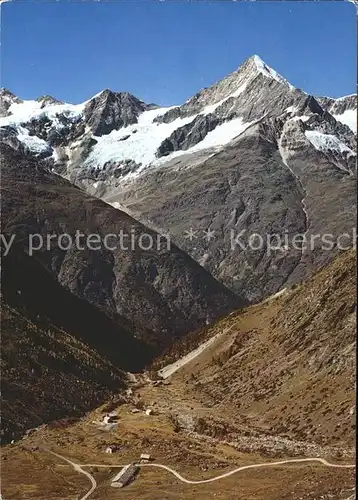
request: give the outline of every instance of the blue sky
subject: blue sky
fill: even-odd
[[[356,22],[354,5],[344,2],[211,2],[176,2],[134,1],[70,3],[65,1],[46,3],[15,0],[2,5],[1,20],[1,57],[2,73],[1,84],[22,98],[31,99],[43,94],[50,94],[62,100],[75,103],[85,100],[104,88],[129,92],[146,101],[164,105],[179,104],[204,87],[209,85],[236,69],[246,58],[255,53],[295,85],[309,93],[334,96],[350,94],[356,92]]]

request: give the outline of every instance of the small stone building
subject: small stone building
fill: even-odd
[[[111,482],[111,486],[114,487],[120,488],[125,486],[134,479],[137,474],[139,470],[138,466],[131,464],[127,464],[129,465],[124,466],[119,473],[115,476],[113,478]]]

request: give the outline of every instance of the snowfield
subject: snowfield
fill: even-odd
[[[247,129],[253,122],[245,122],[240,118],[235,118],[220,125],[206,135],[206,137],[199,143],[186,151],[181,151],[180,153],[190,152],[194,152],[214,147],[220,147],[225,145],[237,137]]]
[[[48,144],[47,142],[33,135],[30,137],[29,132],[25,127],[17,126],[18,134],[18,139],[30,149],[33,153],[40,154],[46,152],[52,152],[52,148]]]
[[[151,164],[156,158],[155,154],[162,141],[168,137],[178,128],[194,120],[196,116],[192,116],[184,119],[179,118],[171,123],[167,124],[163,123],[153,123],[154,118],[163,114],[173,107],[167,107],[143,112],[138,119],[138,123],[118,130],[113,130],[110,134],[99,137],[95,137],[97,141],[85,163],[89,167],[103,168],[104,164],[111,161],[116,162],[120,162],[129,159],[133,160],[144,167]]]
[[[156,157],[157,150],[165,139],[169,138],[174,131],[192,122],[199,116],[205,116],[216,111],[225,102],[242,94],[252,80],[259,73],[284,85],[291,90],[296,90],[290,83],[273,69],[266,65],[257,54],[252,60],[249,73],[244,79],[234,80],[234,86],[230,83],[230,95],[220,92],[219,102],[208,100],[215,103],[205,105],[198,111],[196,107],[193,108],[193,115],[177,119],[170,123],[156,123],[154,119],[179,106],[175,106],[152,109],[141,113],[138,118],[138,123],[125,127],[102,136],[93,136],[89,126],[85,124],[85,132],[72,142],[57,150],[38,137],[31,135],[29,122],[43,118],[50,120],[52,130],[61,131],[69,121],[76,125],[78,120],[83,123],[85,106],[93,99],[101,95],[104,90],[81,104],[55,103],[42,106],[45,101],[27,100],[18,103],[13,102],[9,108],[10,116],[0,117],[0,127],[10,126],[16,129],[18,139],[36,154],[49,153],[56,162],[65,153],[70,157],[77,147],[81,147],[84,138],[94,137],[96,141],[82,165],[91,169],[103,169],[106,163],[122,163],[126,161],[134,161],[140,167],[125,176],[136,177],[147,167],[160,165],[173,158],[207,149],[209,155],[214,154],[241,134],[255,122],[245,122],[240,118],[235,118],[220,125],[210,132],[197,144],[186,150],[175,151],[160,158]],[[306,137],[318,151],[335,151],[346,156],[356,156],[353,151],[335,136],[314,131],[305,131]],[[347,125],[355,134],[357,130],[356,110],[346,110],[343,114],[333,116],[340,122]],[[292,105],[285,109],[285,119],[307,121],[311,116],[295,116],[299,108]],[[195,96],[186,102],[195,101]]]
[[[105,162],[118,162],[130,159],[141,165],[137,172],[129,175],[137,175],[146,167],[150,165],[158,165],[169,159],[185,154],[200,151],[206,149],[223,146],[242,133],[252,122],[243,122],[241,118],[236,118],[217,127],[206,135],[201,142],[187,150],[176,151],[161,158],[156,158],[156,152],[162,142],[167,138],[177,129],[193,121],[199,115],[194,115],[183,119],[179,118],[168,124],[164,123],[153,123],[154,118],[167,112],[170,108],[162,108],[143,112],[139,117],[138,123],[100,137],[96,137],[97,143],[93,148],[85,163],[89,167],[103,168]]]
[[[305,136],[316,149],[320,151],[325,152],[331,150],[335,151],[339,153],[348,153],[347,156],[356,156],[356,154],[347,146],[342,142],[335,136],[328,134],[324,134],[320,132],[316,131],[305,131]]]
[[[357,132],[357,111],[355,110],[346,110],[345,112],[339,115],[333,115],[335,119],[346,125],[356,134]]]
[[[143,112],[138,119],[138,123],[118,130],[114,130],[108,135],[96,137],[97,142],[85,162],[86,166],[100,169],[108,162],[119,162],[127,160],[133,160],[142,166],[138,172],[147,166],[154,164],[159,164],[168,159],[190,152],[195,152],[204,149],[223,146],[243,132],[252,123],[244,123],[240,117],[217,127],[206,136],[203,141],[186,151],[176,151],[171,154],[160,159],[156,158],[156,152],[162,142],[167,138],[177,129],[195,120],[198,114],[183,118],[179,118],[168,124],[152,122],[156,118],[177,106],[172,106]],[[32,100],[12,104],[9,109],[11,115],[0,118],[0,126],[12,126],[17,129],[18,137],[33,153],[51,152],[52,148],[43,140],[35,136],[30,136],[28,131],[22,124],[45,117],[52,121],[52,126],[58,130],[64,127],[57,116],[62,115],[71,120],[76,120],[81,116],[88,101],[78,105],[66,104],[54,104],[41,108],[41,102]],[[205,107],[200,114],[205,115],[212,112],[229,98],[237,96],[244,91],[246,84],[239,86],[234,93],[214,105]]]
[[[60,130],[65,126],[61,122],[58,116],[64,116],[70,120],[77,120],[82,114],[87,101],[79,105],[65,104],[53,104],[41,108],[42,103],[35,100],[26,100],[20,103],[13,103],[9,108],[10,116],[0,117],[0,127],[9,126],[16,128],[18,139],[28,147],[34,154],[39,154],[47,151],[51,153],[52,149],[45,141],[33,135],[29,135],[29,131],[22,124],[28,123],[32,120],[37,120],[43,118],[47,118],[52,121],[52,125],[56,130]]]
[[[58,122],[59,126],[63,126],[59,122],[57,116],[58,114],[64,115],[70,119],[77,119],[82,113],[86,104],[88,101],[77,105],[67,104],[53,104],[41,108],[42,103],[35,100],[26,100],[20,103],[13,103],[8,110],[12,115],[0,118],[0,126],[16,126],[22,123],[26,123],[34,119],[39,119],[43,117],[46,117],[55,123]]]

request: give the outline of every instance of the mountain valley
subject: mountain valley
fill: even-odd
[[[169,499],[207,498],[209,494],[221,499],[267,499],[271,500],[333,498],[341,500],[352,498],[354,479],[353,470],[329,468],[313,463],[293,463],[305,457],[320,457],[334,464],[351,464],[354,456],[355,414],[354,395],[355,289],[355,252],[346,252],[306,283],[258,305],[233,313],[178,345],[155,363],[151,370],[132,376],[129,390],[74,423],[58,421],[43,425],[15,444],[7,446],[4,451],[4,493],[7,498],[42,500],[46,498],[71,499],[88,490],[87,482],[60,457],[82,464],[92,464],[85,469],[95,478],[96,488],[90,498],[118,498],[118,490],[109,486],[119,464],[138,462],[141,473],[133,483],[119,492],[124,498]],[[139,458],[142,453],[152,456],[152,465],[163,464],[172,468],[186,478],[197,480],[210,479],[244,465],[294,460],[290,463],[243,471],[211,483],[194,485],[186,484],[165,471],[145,467]],[[216,334],[216,339],[207,349],[168,378],[161,380],[154,371],[171,362]],[[15,480],[13,463],[19,464],[26,473],[21,480]],[[106,427],[101,423],[107,413],[116,417],[116,423]],[[110,454],[106,452],[109,446],[115,450]],[[56,458],[50,452],[59,453]]]
[[[25,101],[6,88],[0,90],[2,409],[2,493],[5,500],[113,500],[122,497],[128,500],[220,499],[229,500],[354,500],[356,297],[357,96],[330,97],[309,95],[286,80],[255,54],[224,78],[204,88],[179,106],[160,107],[126,92],[106,89],[81,104],[69,104],[49,95]],[[114,477],[130,465],[135,472],[129,484],[119,490]]]

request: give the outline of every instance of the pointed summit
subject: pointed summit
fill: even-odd
[[[123,127],[136,123],[140,114],[148,109],[152,109],[148,105],[131,94],[127,92],[115,92],[109,89],[105,89],[88,100],[84,110],[85,123],[91,128],[93,134],[100,136],[109,134],[113,130],[118,130]]]
[[[239,73],[243,71],[252,72],[258,72],[264,75],[265,77],[273,79],[287,86],[294,91],[295,87],[289,83],[286,79],[277,72],[263,61],[261,57],[255,54],[250,57],[239,67],[238,71]]]
[[[46,94],[39,97],[36,100],[41,103],[41,108],[43,108],[47,106],[60,104],[64,104],[64,102],[57,99],[50,95]]]
[[[7,96],[13,98],[17,98],[17,96],[12,92],[8,89],[4,87],[1,87],[0,90],[0,97]]]
[[[273,69],[266,64],[258,55],[252,55],[241,64],[239,68],[222,79],[203,89],[192,97],[181,106],[172,108],[168,112],[157,117],[155,121],[159,123],[170,123],[179,117],[183,118],[201,113],[206,114],[214,112],[230,98],[236,99],[236,101],[236,105],[232,100],[230,109],[222,109],[222,113],[232,113],[234,110],[233,105],[237,107],[236,111],[239,112],[239,107],[242,116],[246,116],[247,111],[247,119],[252,119],[249,109],[254,108],[259,111],[262,105],[262,109],[270,108],[270,102],[273,90],[271,85],[272,81],[280,83],[280,85],[275,84],[275,94],[287,94],[285,99],[289,101],[288,107],[292,102],[292,98],[291,91],[297,90],[284,78]],[[244,96],[247,94],[252,101],[249,106],[248,101]],[[242,99],[240,103],[237,100],[238,98]],[[255,95],[254,99],[251,95]]]
[[[19,103],[23,102],[22,100],[18,98],[15,94],[6,88],[2,87],[0,89],[0,117],[4,117],[9,115],[10,113],[9,109],[13,103]]]

